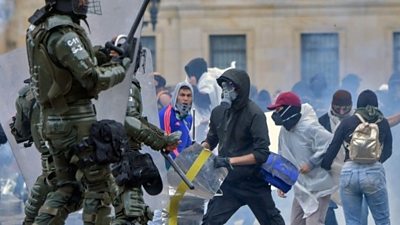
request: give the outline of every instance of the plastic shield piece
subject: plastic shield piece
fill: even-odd
[[[96,107],[98,120],[105,119],[112,119],[122,123],[124,122],[128,100],[129,90],[134,74],[134,70],[136,58],[135,57],[126,73],[125,79],[119,84],[108,90],[101,92],[97,101],[94,101]],[[117,4],[120,6],[125,5],[128,7],[120,7],[115,9],[118,10],[106,15],[124,15],[124,20],[117,23],[108,17],[103,16],[90,18],[89,20],[91,24],[96,24],[96,29],[91,36],[95,37],[102,36],[102,41],[99,43],[104,43],[108,40],[111,40],[115,36],[119,35],[122,31],[126,33],[128,32],[134,21],[142,2],[143,1],[125,1]],[[137,40],[140,40],[141,32],[143,23],[142,19],[134,35]],[[104,1],[108,9],[115,7],[112,2]],[[115,28],[116,25],[119,29],[119,31],[111,32],[109,28]],[[123,8],[128,8],[129,12],[120,12],[127,10]],[[137,53],[132,55],[137,57]],[[107,27],[107,29],[103,28]]]
[[[159,127],[160,122],[159,121],[157,104],[156,99],[156,92],[153,80],[154,80],[153,73],[153,63],[151,54],[150,50],[146,48],[142,48],[142,50],[138,56],[140,59],[140,65],[136,74],[136,78],[139,80],[141,88],[141,92],[143,108],[143,116],[146,116],[149,122]],[[153,209],[160,209],[165,208],[168,202],[168,182],[166,178],[167,173],[165,165],[165,160],[159,152],[154,151],[147,146],[143,145],[142,149],[148,153],[152,156],[153,160],[157,167],[163,181],[163,189],[161,193],[157,196],[153,196],[149,195],[145,192],[144,193],[145,202]]]
[[[14,116],[16,111],[15,106],[15,101],[18,95],[18,90],[24,85],[23,81],[29,77],[27,57],[25,49],[21,48],[0,56],[0,74],[1,78],[0,87],[0,121],[6,134],[19,168],[25,180],[26,184],[29,190],[36,180],[37,176],[39,176],[41,172],[40,154],[33,145],[31,147],[25,148],[21,142],[21,144],[17,144],[14,137],[11,133],[9,125],[11,121],[12,116]]]
[[[271,152],[266,162],[262,164],[261,174],[264,180],[274,186],[286,193],[290,190],[297,180],[299,173],[297,167],[288,160],[282,156],[278,154]]]
[[[211,154],[193,181],[195,188],[192,190],[189,189],[185,192],[189,195],[207,200],[212,198],[217,192],[228,173],[228,170],[225,168],[214,168],[214,160],[215,156]],[[195,144],[183,150],[175,160],[176,164],[186,173],[198,157],[200,153],[204,148],[200,144],[195,143]],[[173,192],[179,184],[181,180],[177,173],[171,169],[168,172],[168,181],[171,188]]]

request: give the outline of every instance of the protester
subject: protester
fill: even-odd
[[[342,120],[351,116],[355,112],[352,108],[352,100],[351,93],[346,90],[339,90],[334,93],[332,98],[330,110],[319,118],[320,124],[327,130],[332,133],[334,133],[337,127]],[[329,204],[325,222],[325,225],[338,225],[335,214],[334,209],[338,208],[338,204],[342,205],[338,191],[332,195],[332,199]],[[335,180],[335,184],[339,184],[339,178],[342,167],[344,163],[344,147],[342,146],[333,163],[333,168],[331,172]],[[361,225],[366,225],[368,222],[368,207],[366,203],[364,197],[362,207]]]
[[[158,73],[154,73],[154,81],[156,90],[156,94],[157,106],[159,111],[164,107],[168,105],[171,101],[171,94],[167,88],[166,87],[166,81],[164,77],[160,74]]]
[[[159,113],[160,127],[163,130],[168,134],[173,132],[180,131],[182,134],[180,139],[180,143],[177,148],[173,150],[170,154],[173,159],[176,158],[182,150],[192,144],[192,139],[190,133],[191,128],[192,124],[192,118],[191,111],[193,99],[193,91],[192,87],[189,83],[185,82],[181,82],[176,85],[173,95],[171,103],[163,108]]]
[[[327,145],[333,136],[318,123],[318,119],[312,107],[308,104],[302,104],[300,99],[294,92],[284,92],[279,95],[274,104],[268,106],[268,109],[275,110],[272,117],[276,125],[282,126],[285,128],[280,130],[278,152],[298,167],[301,173],[294,187],[294,196],[291,215],[291,225],[303,224],[310,225],[323,225],[325,222],[325,218],[330,199],[331,194],[335,192],[337,187],[331,175],[319,166],[322,160],[322,157],[325,152]],[[281,197],[285,197],[284,193],[279,190],[278,193]]]
[[[331,169],[332,163],[339,151],[342,145],[346,143],[345,154],[345,162],[340,175],[340,192],[346,223],[348,225],[360,224],[362,208],[362,200],[365,196],[369,208],[377,225],[390,224],[390,218],[388,196],[386,185],[385,171],[382,165],[392,154],[392,137],[389,124],[378,107],[378,100],[376,94],[370,90],[365,90],[358,95],[357,106],[355,114],[341,121],[334,134],[333,139],[328,148],[322,162],[321,167],[327,170]],[[363,145],[363,141],[358,141],[353,145],[353,140],[355,133],[359,127],[359,125],[363,120],[369,123],[377,124],[379,132],[377,138],[380,140],[368,145]],[[361,161],[357,156],[357,151],[372,151],[370,148],[377,150],[383,147],[380,155],[374,151],[367,155],[377,157],[376,159],[367,161]],[[356,148],[360,145],[360,149]],[[351,153],[349,149],[353,149]]]
[[[215,159],[214,163],[215,167],[225,167],[229,169],[229,173],[220,188],[223,194],[222,196],[214,196],[210,201],[208,205],[207,211],[203,219],[203,225],[218,225],[225,224],[232,215],[243,205],[248,205],[254,214],[260,224],[264,224],[283,225],[284,221],[271,196],[271,186],[263,181],[261,177],[256,176],[261,164],[265,162],[269,152],[268,148],[269,144],[268,131],[264,114],[262,110],[253,102],[249,100],[250,82],[248,74],[244,71],[236,69],[229,69],[222,74],[217,80],[223,91],[221,104],[213,109],[211,116],[207,138],[201,143],[204,147],[212,150],[218,145],[219,156]]]

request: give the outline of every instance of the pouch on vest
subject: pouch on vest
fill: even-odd
[[[92,124],[90,131],[89,142],[95,149],[93,157],[93,161],[100,164],[113,163],[120,161],[122,152],[129,149],[128,138],[123,125],[120,123],[113,120],[102,120]]]
[[[360,163],[373,163],[379,161],[382,150],[382,147],[379,140],[379,129],[377,123],[370,123],[366,122],[360,114],[356,113],[355,115],[359,118],[361,122],[355,129],[352,135],[350,142],[347,147],[349,151],[349,158],[353,161]]]
[[[162,180],[160,175],[158,169],[154,163],[151,156],[147,153],[143,154],[138,151],[128,151],[123,153],[122,160],[116,163],[112,167],[112,174],[114,175],[116,183],[120,186],[137,187],[143,186],[147,193],[151,195],[155,195],[159,194],[162,190],[163,186]]]
[[[16,108],[16,115],[12,119],[12,123],[10,124],[11,132],[15,138],[17,143],[27,142],[26,147],[30,146],[32,142],[31,127],[31,113],[34,105],[36,101],[32,93],[29,88],[29,84],[19,90],[19,95],[16,100],[15,104]]]

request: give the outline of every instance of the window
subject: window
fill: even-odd
[[[210,66],[213,67],[225,68],[230,67],[232,61],[236,61],[236,68],[240,69],[245,70],[247,69],[246,60],[247,62],[246,55],[246,35],[210,35],[209,39],[210,43]]]
[[[400,32],[396,32],[394,33],[393,34],[393,71],[400,72]]]
[[[339,81],[339,38],[337,33],[302,33],[301,36],[301,76],[302,80],[308,83],[313,76],[319,73],[324,74],[327,80],[328,84],[332,85],[337,86]]]
[[[141,39],[142,46],[147,48],[151,51],[153,64],[153,70],[156,71],[156,49],[155,36],[142,36]]]

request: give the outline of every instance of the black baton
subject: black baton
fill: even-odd
[[[170,158],[168,154],[162,151],[161,152],[161,153],[164,157],[171,165],[178,174],[188,187],[192,190],[195,188],[192,182],[188,180],[188,179],[184,173],[175,162],[174,160]]]

